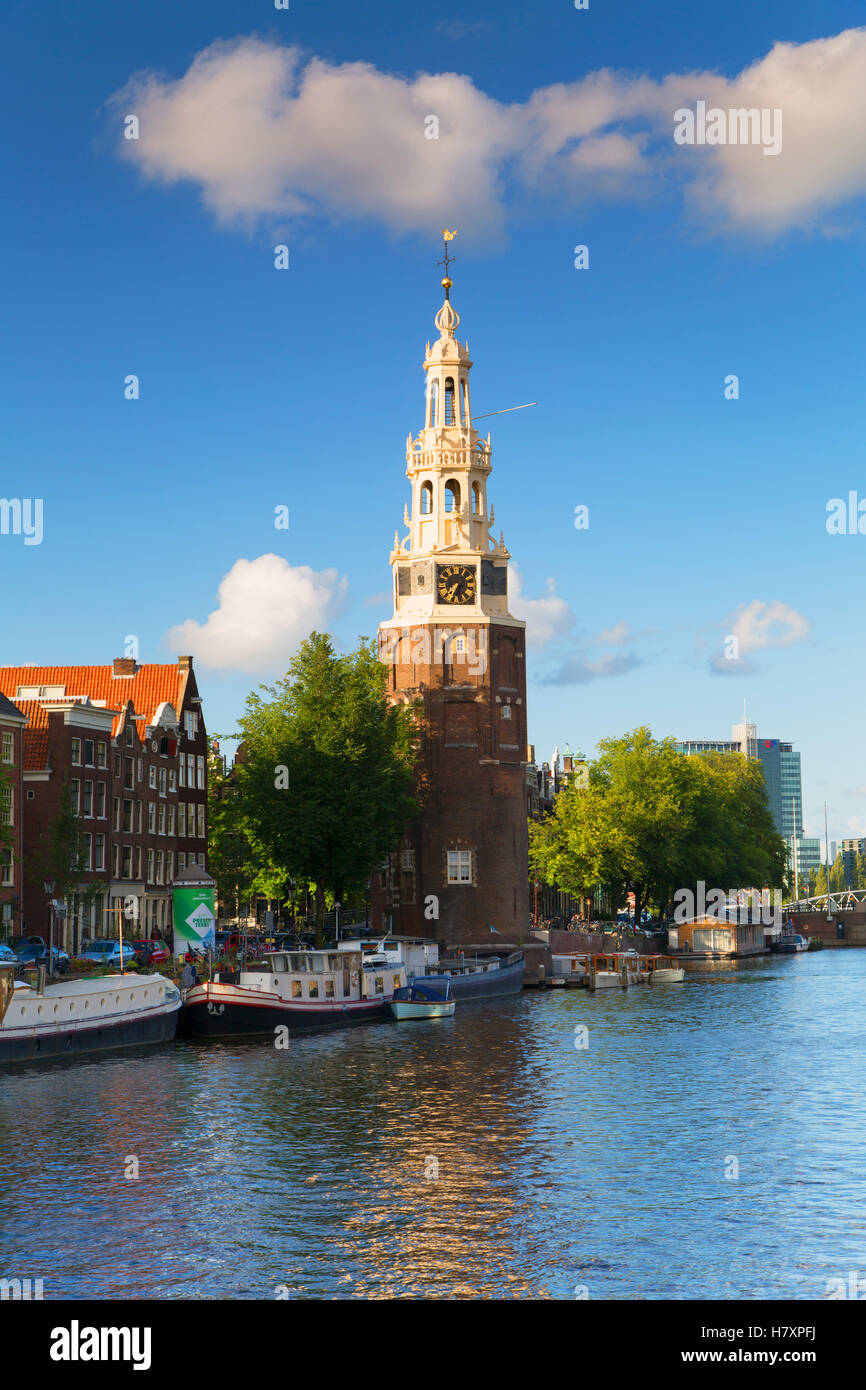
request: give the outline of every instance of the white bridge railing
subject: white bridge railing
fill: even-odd
[[[866,889],[847,889],[828,894],[824,894],[809,898],[803,898],[783,904],[783,912],[846,911],[866,905]]]

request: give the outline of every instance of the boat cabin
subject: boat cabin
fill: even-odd
[[[360,952],[336,949],[332,950],[270,951],[261,961],[251,962],[239,972],[221,972],[214,977],[217,982],[238,983],[246,989],[258,990],[288,1001],[321,1003],[329,1001],[355,1001],[362,999],[388,998],[406,983],[406,969],[401,963],[383,963],[376,959],[366,961]]]

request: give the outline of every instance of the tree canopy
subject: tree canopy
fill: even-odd
[[[782,886],[788,860],[785,843],[774,827],[760,765],[740,755],[715,753],[691,757],[678,752],[673,739],[656,740],[645,726],[622,737],[601,741],[586,787],[570,784],[557,796],[552,815],[540,822],[530,822],[530,860],[539,877],[581,897],[601,887],[618,903],[627,892],[634,892],[636,918],[650,905],[665,913],[677,889],[689,887],[695,892],[698,881],[717,888]]]
[[[282,681],[249,696],[240,727],[244,753],[234,766],[240,821],[256,870],[271,866],[293,879],[316,884],[317,937],[320,941],[326,891],[341,896],[364,885],[372,871],[393,848],[417,808],[414,787],[414,768],[418,739],[416,713],[410,705],[389,703],[386,696],[387,670],[366,638],[348,655],[337,655],[327,634],[313,633],[301,646]]]

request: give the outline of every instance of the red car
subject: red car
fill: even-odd
[[[165,942],[154,939],[136,939],[131,943],[135,949],[137,959],[144,965],[158,965],[166,963],[171,959],[171,954]]]

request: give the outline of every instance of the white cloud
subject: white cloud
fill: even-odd
[[[749,653],[770,648],[786,647],[806,640],[811,629],[810,620],[789,605],[781,601],[762,602],[757,599],[740,607],[722,623],[726,630],[725,642],[726,653],[713,655],[708,663],[715,674],[728,675],[750,674],[758,668],[748,660]]]
[[[627,622],[621,621],[611,628],[600,631],[593,640],[594,645],[613,646],[624,645],[629,639],[632,634]]]
[[[582,652],[576,652],[563,660],[554,668],[541,676],[541,683],[549,685],[568,685],[585,683],[596,680],[612,678],[626,674],[642,664],[640,658],[633,653],[607,654],[595,660],[589,660]]]
[[[543,598],[531,599],[523,595],[521,577],[517,566],[512,562],[509,567],[509,607],[514,616],[526,622],[527,645],[536,648],[544,646],[557,637],[565,635],[574,626],[575,618],[566,600],[556,595],[554,578],[548,578],[546,582],[546,594]]]
[[[805,640],[810,630],[810,621],[789,605],[777,600],[767,603],[755,599],[751,603],[742,605],[730,619],[730,633],[738,638],[740,655],[765,648],[787,646]]]
[[[307,566],[291,566],[284,557],[266,553],[253,560],[238,559],[219,585],[219,605],[202,624],[191,618],[169,630],[167,640],[173,651],[193,654],[203,667],[258,673],[283,671],[302,640],[313,630],[324,630],[340,610],[349,584],[334,568],[316,572]]]
[[[534,91],[525,103],[507,104],[485,95],[467,76],[451,73],[393,76],[360,61],[339,65],[302,57],[299,49],[251,38],[217,42],[198,54],[185,74],[174,80],[151,72],[138,74],[112,102],[115,113],[139,115],[140,140],[120,140],[122,152],[153,179],[197,182],[207,204],[223,222],[248,221],[264,216],[373,220],[398,233],[456,223],[464,238],[499,236],[513,207],[597,195],[630,197],[680,180],[689,206],[711,229],[738,228],[768,234],[810,225],[836,235],[833,210],[866,194],[866,28],[800,44],[780,43],[734,78],[704,71],[670,75],[659,81],[604,70]],[[673,142],[674,112],[700,100],[723,109],[750,107],[782,110],[783,148],[775,158],[750,145],[678,146]],[[425,119],[438,117],[439,139],[425,139]]]

